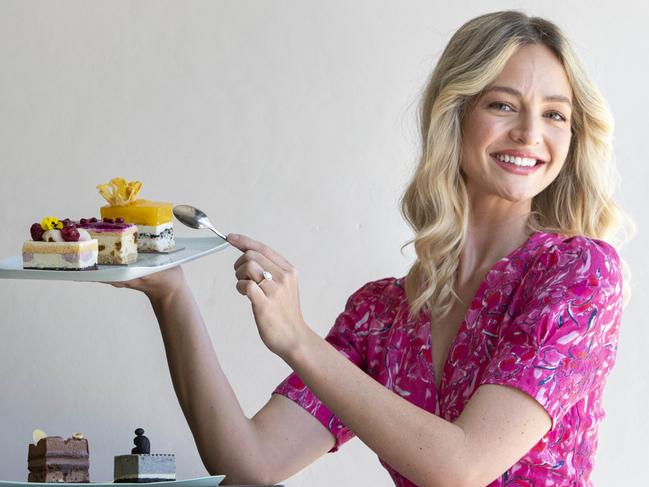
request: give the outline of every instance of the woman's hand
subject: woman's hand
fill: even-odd
[[[254,316],[262,341],[270,350],[284,359],[299,346],[309,330],[302,316],[300,307],[296,269],[285,259],[267,246],[244,235],[228,234],[228,242],[245,253],[234,263],[235,274],[237,281],[236,288],[239,293],[248,297],[251,302]],[[265,280],[263,274],[264,270],[272,274],[272,280]]]
[[[184,272],[180,266],[176,266],[166,270],[138,278],[127,281],[115,282],[106,283],[119,288],[128,288],[138,290],[146,294],[151,301],[155,301],[163,299],[172,295],[185,284]]]

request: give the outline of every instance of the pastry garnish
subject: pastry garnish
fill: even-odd
[[[62,231],[60,230],[47,230],[43,232],[42,239],[42,240],[46,242],[64,242],[65,240],[62,235]]]
[[[60,230],[64,227],[63,223],[56,218],[51,216],[48,216],[43,219],[40,224],[41,228],[46,231],[47,230]]]
[[[68,218],[63,220],[59,220],[54,217],[48,216],[43,219],[40,223],[34,223],[30,228],[30,233],[33,241],[59,242],[63,241],[70,242],[75,242],[79,241],[79,233],[74,223]]]
[[[78,440],[82,440],[84,437],[83,433],[78,432],[73,435],[74,440],[75,439]]]
[[[136,200],[142,185],[142,183],[138,181],[127,182],[124,178],[113,178],[109,183],[97,185],[97,188],[104,199],[112,206],[123,206],[131,204]]]
[[[32,435],[34,443],[35,444],[43,438],[47,437],[47,434],[42,430],[37,428],[33,430],[33,435]]]

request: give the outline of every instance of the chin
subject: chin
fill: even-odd
[[[521,203],[532,200],[535,195],[527,191],[523,192],[510,191],[506,191],[499,194],[502,198],[512,203]]]

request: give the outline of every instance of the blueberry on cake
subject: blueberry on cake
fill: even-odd
[[[173,224],[172,203],[150,201],[136,198],[143,184],[138,181],[127,182],[124,178],[115,178],[106,184],[97,185],[100,193],[109,204],[99,208],[103,220],[115,221],[120,217],[124,222],[138,225],[138,251],[143,252],[166,252],[175,248],[175,242]]]
[[[66,439],[56,436],[47,437],[41,430],[34,430],[34,444],[30,444],[28,450],[28,482],[50,482],[83,483],[89,482],[89,452],[88,443],[81,433],[77,433],[73,437]]]
[[[137,428],[135,431],[136,436],[133,441],[136,446],[132,450],[130,455],[123,455],[115,456],[114,461],[114,483],[130,482],[135,483],[145,483],[175,480],[175,454],[150,454],[150,443],[142,428]]]
[[[71,270],[77,271],[82,270],[97,270],[98,250],[98,241],[92,238],[86,230],[79,228],[68,219],[61,221],[53,217],[46,217],[39,223],[34,223],[30,229],[32,240],[24,242],[22,249],[23,269]]]

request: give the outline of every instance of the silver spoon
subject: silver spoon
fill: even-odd
[[[173,215],[182,223],[190,228],[199,229],[209,229],[225,241],[227,241],[227,237],[217,230],[214,227],[205,213],[198,209],[189,205],[178,205],[173,208]]]

